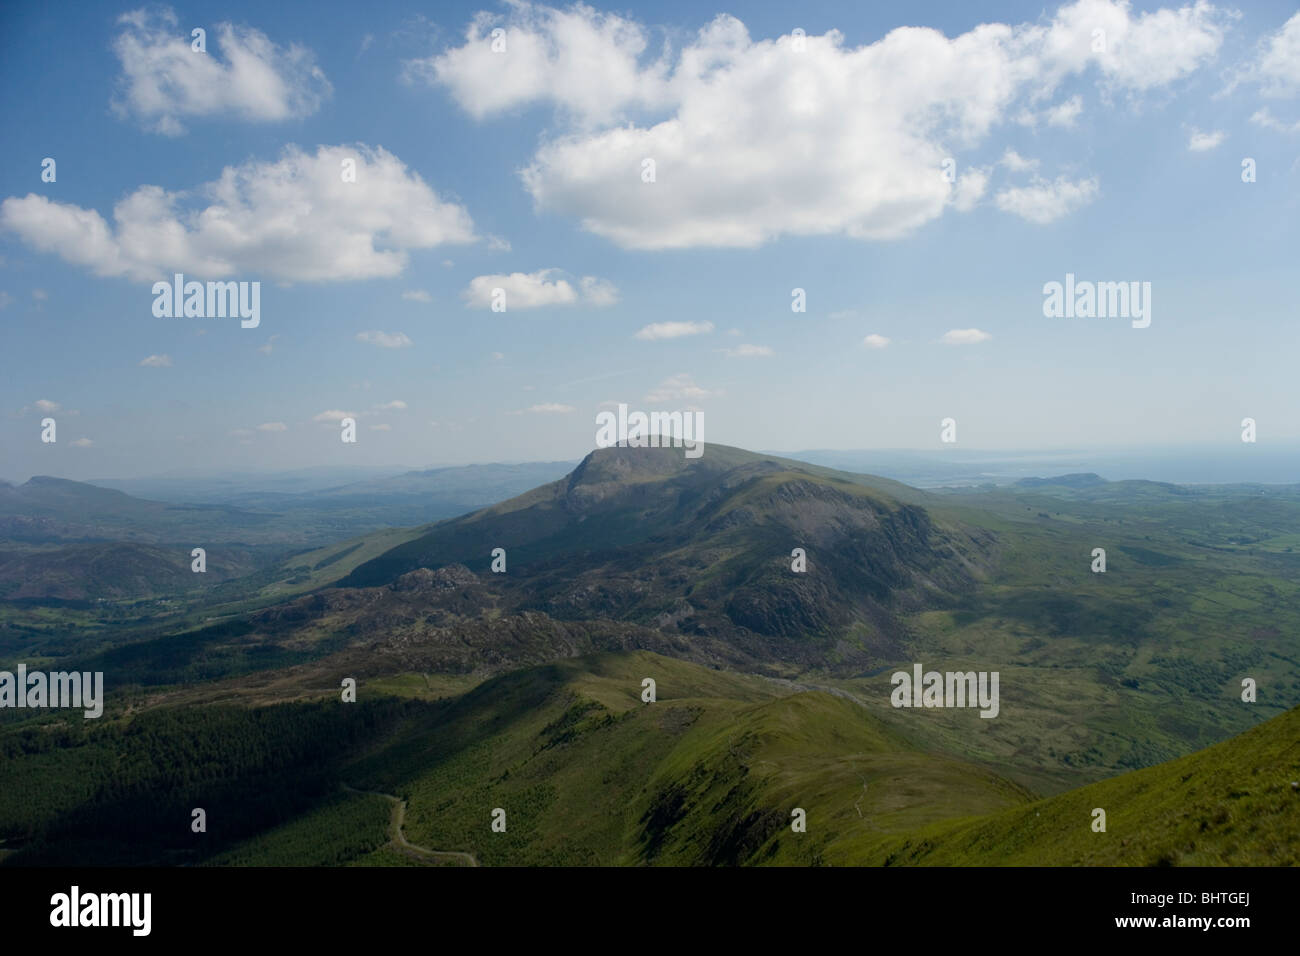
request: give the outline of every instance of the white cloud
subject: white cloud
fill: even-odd
[[[645,395],[644,402],[657,403],[680,400],[689,400],[709,398],[721,394],[721,392],[707,390],[697,385],[690,376],[684,373],[680,373],[665,380]]]
[[[550,268],[531,273],[492,274],[479,276],[472,279],[461,295],[469,307],[487,309],[492,306],[494,289],[504,289],[506,310],[582,304],[599,307],[611,305],[617,301],[617,291],[611,283],[594,277],[581,277],[577,289],[564,278],[554,278],[561,270]]]
[[[264,432],[284,432],[288,430],[287,425],[281,422],[268,422],[256,426],[256,430]]]
[[[733,348],[728,348],[721,350],[729,357],[738,357],[742,358],[757,357],[768,357],[774,354],[773,349],[767,346],[748,344],[743,344]]]
[[[968,212],[975,207],[979,200],[985,193],[989,179],[988,171],[984,169],[972,167],[966,170],[958,177],[951,199],[953,207],[960,212]]]
[[[34,300],[40,301],[44,301],[48,299],[48,294],[44,289],[38,288],[32,289],[32,296]]]
[[[1039,166],[1039,161],[1035,159],[1028,159],[1020,156],[1015,150],[1008,148],[1003,155],[999,163],[1014,172],[1021,172],[1035,169]]]
[[[0,311],[8,307],[14,301],[12,296],[8,293],[0,290]]]
[[[1261,41],[1258,56],[1237,79],[1257,83],[1263,96],[1275,98],[1290,98],[1300,95],[1300,13],[1296,13],[1276,32],[1267,36]]]
[[[1098,193],[1098,184],[1095,178],[1073,182],[1063,177],[1059,177],[1053,182],[1038,180],[1030,186],[1007,188],[998,193],[995,200],[999,209],[1040,225],[1054,222],[1092,201]]]
[[[570,413],[576,410],[573,406],[557,403],[544,403],[531,406],[526,410],[531,413],[544,414]]]
[[[401,298],[404,300],[421,302],[422,303],[428,303],[432,301],[432,296],[427,291],[420,289],[415,290],[410,290],[403,292]]]
[[[1263,128],[1288,133],[1300,132],[1300,121],[1290,125],[1279,120],[1266,108],[1260,108],[1250,118],[1250,122]]]
[[[94,445],[93,440],[83,437],[70,442],[72,447],[90,447]]]
[[[582,121],[613,119],[629,107],[656,105],[664,99],[667,64],[662,60],[643,68],[638,62],[648,43],[647,31],[638,23],[579,4],[566,11],[526,2],[514,2],[504,29],[505,53],[493,52],[491,33],[501,19],[493,13],[478,13],[467,27],[464,45],[439,55],[404,62],[405,77],[444,85],[462,108],[476,118],[546,100],[555,101]]]
[[[500,360],[504,358],[504,354],[500,352],[492,352],[490,357],[494,360]]]
[[[613,306],[618,300],[618,290],[611,282],[593,277],[587,276],[580,279],[580,288],[583,299],[589,305],[599,307]]]
[[[890,343],[891,339],[877,334],[873,333],[868,335],[863,339],[863,343],[866,347],[874,349],[885,349]]]
[[[141,186],[113,207],[113,227],[97,212],[32,193],[23,198],[8,197],[0,206],[0,226],[19,235],[28,245],[104,276],[125,276],[139,280],[155,280],[180,272],[207,279],[249,275],[285,281],[316,282],[398,276],[407,267],[408,250],[475,241],[472,221],[463,206],[443,201],[393,154],[359,144],[355,146],[319,146],[314,156],[289,145],[275,162],[250,161],[224,169],[219,179],[187,192],[171,192],[152,185]],[[343,183],[339,170],[344,159],[356,160],[357,182]]]
[[[1082,113],[1082,96],[1074,95],[1067,100],[1046,110],[1044,116],[1048,125],[1057,127],[1070,128],[1074,126],[1077,118]]]
[[[1129,0],[1080,0],[1058,8],[1049,28],[1031,28],[1026,34],[1038,63],[1036,81],[1045,84],[1045,91],[1053,90],[1064,76],[1093,67],[1100,73],[1104,87],[1140,92],[1171,84],[1200,68],[1217,54],[1226,30],[1237,14],[1202,0],[1177,8],[1163,8],[1133,16]],[[1103,31],[1101,49],[1094,49],[1094,34],[1098,30]]]
[[[230,430],[228,434],[232,437],[245,438],[251,437],[254,433],[252,430],[244,428],[239,428],[237,429]]]
[[[137,363],[141,367],[146,367],[163,368],[172,367],[173,362],[170,356],[166,354],[151,354]]]
[[[377,424],[373,424],[368,426],[370,430],[387,432],[392,430],[391,425],[384,423]]]
[[[388,349],[404,348],[413,346],[412,340],[402,332],[389,333],[377,330],[372,330],[358,333],[355,340]]]
[[[962,345],[977,344],[991,339],[991,334],[976,328],[969,329],[954,329],[947,332],[941,337],[940,342],[949,345]]]
[[[668,321],[646,325],[635,333],[635,339],[646,341],[662,340],[713,332],[714,326],[712,322],[676,321]]]
[[[34,404],[36,410],[43,413],[52,413],[60,411],[62,406],[57,402],[44,399],[39,399]]]
[[[405,410],[408,407],[406,402],[399,400],[395,400],[390,402],[382,404],[377,404],[373,407],[375,411]]]
[[[1192,127],[1190,131],[1188,146],[1189,150],[1194,152],[1207,151],[1213,149],[1222,143],[1226,137],[1226,133],[1222,131],[1204,132]]]
[[[318,414],[312,418],[314,422],[339,422],[346,418],[351,418],[355,419],[357,417],[356,413],[339,410],[328,410]]]
[[[465,44],[412,66],[411,70],[443,86],[470,115],[482,118],[539,102],[555,105],[559,120],[520,175],[538,210],[575,217],[583,228],[627,248],[753,247],[783,235],[836,235],[876,240],[905,236],[953,208],[972,209],[986,185],[977,176],[959,187],[936,173],[955,148],[976,146],[1012,115],[1052,95],[1063,79],[1092,71],[1105,90],[1138,93],[1178,81],[1216,54],[1229,16],[1205,2],[1136,15],[1122,0],[1083,0],[1060,8],[1047,24],[984,24],[951,39],[932,29],[901,27],[868,45],[851,47],[837,31],[805,38],[806,50],[796,53],[789,36],[755,41],[740,20],[721,14],[674,52],[647,61],[648,33],[641,25],[579,4],[563,12],[528,2],[512,2],[504,15],[480,14],[468,28]],[[507,52],[491,53],[490,29],[499,24],[506,32]],[[1054,107],[1061,124],[1078,114],[1074,101]],[[1105,51],[1092,52],[1093,27],[1106,30]],[[655,182],[642,181],[642,160],[655,160]]]
[[[171,9],[138,10],[122,15],[118,21],[124,28],[111,44],[123,70],[111,105],[120,116],[134,116],[155,132],[175,136],[184,132],[183,117],[226,116],[253,122],[279,121],[313,114],[332,89],[310,50],[296,44],[280,46],[256,29],[219,22],[206,36],[206,52],[193,51],[188,30],[178,29],[178,21]]]

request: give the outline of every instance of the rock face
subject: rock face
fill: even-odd
[[[405,592],[450,591],[479,584],[477,576],[462,564],[452,564],[433,570],[426,568],[419,568],[398,577],[391,586],[394,591]]]

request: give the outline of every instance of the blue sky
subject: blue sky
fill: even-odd
[[[958,446],[969,449],[1205,445],[1215,454],[1246,455],[1239,422],[1255,417],[1260,446],[1299,440],[1295,272],[1300,199],[1300,18],[1293,3],[1131,5],[1087,0],[1064,5],[998,4],[646,4],[611,8],[505,4],[237,4],[140,8],[130,4],[10,4],[0,14],[4,155],[0,168],[1,476],[123,477],[184,469],[270,468],[579,458],[594,446],[595,414],[615,401],[645,410],[700,409],[707,441],[757,448],[939,448],[940,419],[956,418]],[[151,286],[178,271],[190,278],[261,282],[260,326],[244,329],[236,318],[155,318]],[[1151,326],[1134,329],[1127,318],[1045,318],[1043,286],[1070,273],[1082,280],[1151,282]],[[341,443],[337,417],[356,416],[359,442]],[[483,308],[490,288],[506,289],[506,312]],[[40,442],[41,418],[56,418],[58,442]],[[360,164],[355,184],[334,173],[349,156]],[[791,312],[792,289],[805,289],[807,312]],[[192,28],[206,30],[206,52],[190,50]],[[642,158],[656,159],[655,182],[642,181]],[[42,182],[43,158],[56,160],[57,180]],[[1242,159],[1253,159],[1257,181],[1242,182]]]

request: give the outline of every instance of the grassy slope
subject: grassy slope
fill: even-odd
[[[953,821],[923,828],[905,838],[839,847],[831,859],[848,864],[941,865],[1138,865],[1300,865],[1300,709],[1291,710],[1232,739],[1177,760],[1133,772],[979,820]],[[1106,833],[1092,832],[1093,809],[1106,810]]]
[[[889,834],[942,819],[1012,806],[1030,799],[1025,791],[968,762],[920,752],[849,700],[823,693],[794,693],[774,682],[719,672],[645,652],[583,658],[510,674],[487,682],[454,703],[433,734],[405,739],[357,765],[357,785],[394,793],[409,801],[406,832],[413,844],[472,853],[485,865],[570,864],[719,864],[761,862],[817,863],[829,842],[864,828]],[[808,834],[790,832],[790,812],[797,806],[808,812]],[[657,680],[658,701],[647,705],[639,699],[644,676]],[[490,832],[490,812],[499,807],[507,811],[507,832]]]
[[[1029,793],[980,765],[921,750],[857,703],[825,692],[798,692],[779,682],[720,672],[645,652],[598,655],[510,673],[446,703],[433,723],[411,727],[346,768],[349,784],[397,794],[409,802],[404,832],[418,845],[472,853],[484,865],[1296,865],[1300,860],[1300,772],[1300,708],[1196,754],[1033,802]],[[339,801],[243,844],[221,862],[410,864],[382,844],[371,811]],[[651,705],[640,700],[642,678],[655,677],[659,699]],[[807,811],[807,833],[792,833],[790,813],[797,806]],[[490,814],[497,806],[507,811],[507,832],[491,832]],[[1107,833],[1091,831],[1094,807],[1107,810]],[[304,833],[331,834],[327,846],[313,846]],[[366,830],[338,829],[346,814]]]

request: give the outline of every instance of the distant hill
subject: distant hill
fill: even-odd
[[[1058,476],[1053,478],[1040,478],[1036,477],[1024,478],[1015,482],[1015,486],[1031,488],[1045,486],[1055,486],[1071,488],[1083,488],[1106,484],[1106,480],[1093,473],[1075,473]]]
[[[246,597],[292,593],[333,580],[326,569],[333,567],[337,578],[374,552],[358,545],[352,563],[330,558],[353,545],[336,543],[361,534],[387,546],[410,535],[393,535],[390,526],[406,527],[461,514],[510,497],[569,470],[566,464],[484,465],[429,470],[376,478],[299,494],[242,493],[223,502],[184,503],[149,500],[93,484],[40,475],[19,486],[0,484],[0,599],[114,600],[154,597],[214,584],[285,562],[283,572],[270,567],[264,575],[248,582]],[[190,570],[190,551],[197,546],[209,551],[208,577],[196,577]],[[320,546],[328,549],[324,555],[296,560],[289,554]]]
[[[264,538],[270,533],[271,515],[262,515],[222,506],[169,504],[136,498],[121,492],[75,481],[39,475],[20,486],[0,487],[0,539],[36,543],[119,540],[146,543],[222,541]]]

